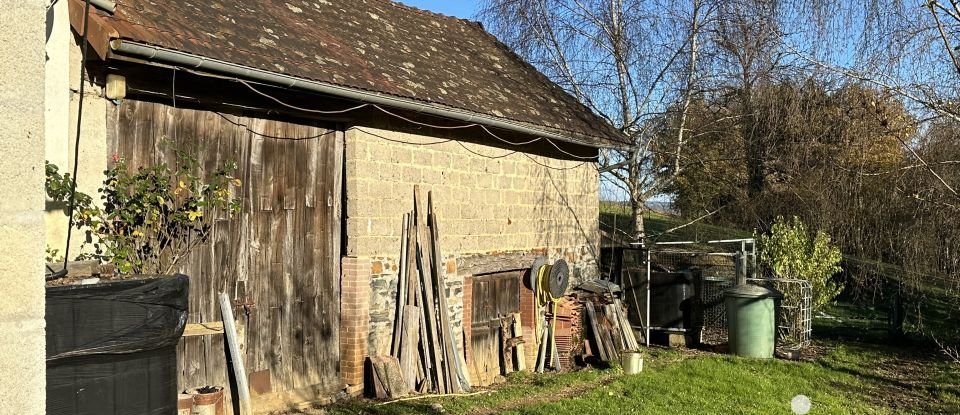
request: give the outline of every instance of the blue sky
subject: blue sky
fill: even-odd
[[[419,8],[467,19],[472,19],[479,6],[477,1],[463,0],[398,0],[402,3]]]

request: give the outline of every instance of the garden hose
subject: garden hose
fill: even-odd
[[[536,275],[534,287],[536,313],[538,317],[536,321],[536,336],[538,343],[538,348],[544,353],[548,352],[544,349],[548,346],[553,368],[559,369],[559,359],[557,355],[556,332],[558,300],[565,290],[568,283],[568,268],[565,261],[559,260],[552,265],[542,265],[535,270]],[[548,327],[546,327],[546,308],[549,304],[552,317]],[[548,330],[546,340],[548,344],[543,347],[544,330]],[[537,361],[542,362],[545,356],[541,356]],[[538,369],[542,369],[542,364],[538,362]]]

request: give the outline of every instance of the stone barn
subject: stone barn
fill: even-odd
[[[568,260],[574,281],[598,274],[598,151],[623,141],[621,134],[475,23],[382,0],[151,1],[147,0],[97,1],[85,17],[83,0],[64,0],[55,4],[47,48],[47,159],[63,169],[73,169],[73,138],[81,100],[79,190],[94,192],[113,157],[122,157],[134,166],[162,162],[171,156],[160,145],[166,141],[195,155],[206,166],[229,160],[238,162],[242,208],[239,217],[218,219],[212,237],[179,270],[191,277],[190,324],[221,320],[214,296],[224,290],[235,299],[244,352],[257,399],[293,402],[320,399],[362,383],[365,356],[389,353],[403,214],[413,207],[413,185],[432,192],[440,223],[447,291],[456,333],[469,332],[475,302],[474,287],[488,278],[525,269],[538,254]],[[227,384],[220,336],[185,336],[179,347],[179,388]],[[63,213],[50,206],[46,228],[51,247],[62,248],[66,226]],[[90,49],[83,60],[84,31]]]

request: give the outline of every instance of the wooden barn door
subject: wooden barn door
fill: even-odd
[[[501,372],[502,347],[501,340],[501,319],[515,313],[519,313],[520,309],[519,289],[522,273],[517,271],[476,276],[472,278],[472,302],[471,333],[472,361],[469,365],[481,386],[490,385]]]
[[[280,392],[308,388],[318,394],[339,389],[339,264],[341,240],[342,134],[329,128],[174,107],[157,103],[125,100],[115,115],[110,149],[134,167],[161,162],[173,163],[174,147],[195,157],[207,172],[228,161],[237,162],[236,176],[243,180],[237,191],[242,200],[242,212],[232,218],[218,211],[209,242],[201,247],[179,269],[190,277],[190,324],[221,321],[217,300],[218,291],[228,292],[236,301],[235,311],[246,357],[246,368],[253,376],[254,393]],[[227,384],[222,335],[184,337],[179,346],[179,388]]]

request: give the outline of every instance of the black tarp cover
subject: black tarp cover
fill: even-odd
[[[188,311],[188,277],[181,275],[145,279],[113,281],[100,284],[48,287],[46,292],[47,394],[47,414],[96,414],[101,415],[176,414],[177,374],[175,349],[186,323]]]

